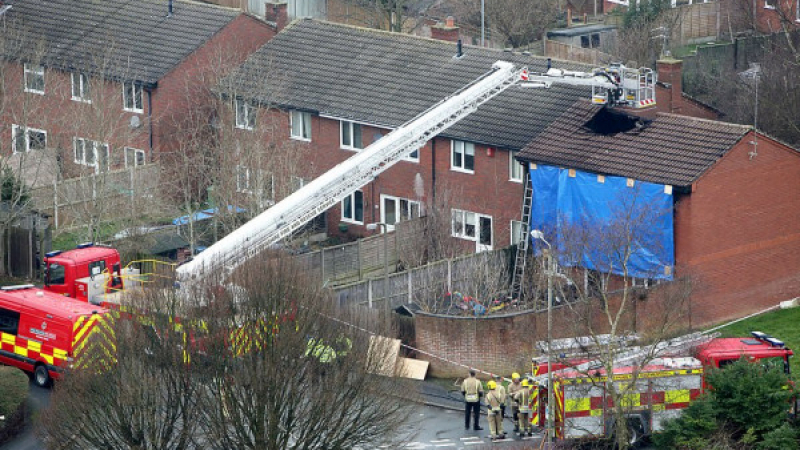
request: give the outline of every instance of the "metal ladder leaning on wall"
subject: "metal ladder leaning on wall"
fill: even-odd
[[[524,193],[521,214],[522,230],[522,235],[517,245],[514,270],[510,295],[511,299],[519,299],[523,293],[523,285],[527,256],[530,244],[530,239],[529,235],[532,203],[532,185],[528,166],[524,171],[523,183],[524,185]]]

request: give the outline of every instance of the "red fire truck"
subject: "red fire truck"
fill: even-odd
[[[32,375],[33,382],[42,387],[50,385],[52,379],[58,379],[65,368],[72,364],[79,353],[83,351],[105,351],[103,339],[90,339],[90,336],[111,332],[107,322],[107,310],[78,300],[69,299],[57,294],[36,288],[32,285],[0,287],[0,363],[20,368]]]
[[[753,332],[750,338],[720,338],[710,340],[695,347],[689,356],[657,358],[643,367],[636,367],[630,364],[620,364],[615,368],[610,380],[606,371],[600,367],[594,369],[590,363],[584,363],[579,370],[554,365],[553,379],[554,419],[555,436],[564,439],[579,439],[610,436],[613,429],[612,400],[606,391],[609,382],[614,383],[619,393],[623,392],[628,426],[632,443],[651,433],[661,431],[665,420],[674,418],[707,388],[704,373],[709,368],[719,368],[743,358],[768,364],[775,364],[789,374],[789,358],[794,354],[782,341],[760,332]],[[540,387],[532,393],[532,423],[546,429],[547,375],[547,366],[538,362],[533,369]],[[630,386],[637,368],[639,372],[636,381],[632,388],[625,390]]]
[[[44,258],[45,274],[44,288],[49,291],[85,301],[91,301],[93,291],[106,291],[110,289],[121,289],[123,285],[122,269],[119,252],[114,248],[87,243],[79,245],[75,249],[66,251],[55,251],[47,253]],[[107,275],[111,277],[109,284],[106,279]]]

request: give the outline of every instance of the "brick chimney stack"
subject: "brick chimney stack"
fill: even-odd
[[[459,27],[455,25],[454,19],[452,16],[448,16],[444,24],[440,23],[431,27],[431,37],[435,39],[453,42],[457,42],[459,38]]]
[[[288,23],[288,4],[285,2],[266,2],[265,17],[265,21],[274,23],[276,28],[276,32],[280,32]]]
[[[657,73],[659,83],[670,85],[670,92],[668,102],[667,112],[674,113],[680,113],[682,102],[683,104],[682,91],[682,61],[668,57],[657,61]]]

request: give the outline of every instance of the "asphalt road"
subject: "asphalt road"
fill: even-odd
[[[39,450],[43,448],[41,441],[37,439],[33,429],[34,425],[29,425],[25,432],[12,441],[0,447],[0,450]],[[31,382],[30,387],[28,401],[29,410],[34,417],[37,415],[37,412],[48,405],[50,400],[50,390],[38,387]]]

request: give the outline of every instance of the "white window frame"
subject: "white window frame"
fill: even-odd
[[[381,222],[385,224],[387,231],[392,231],[397,223],[415,218],[421,217],[423,213],[421,202],[405,198],[382,194],[381,193],[380,200]],[[384,207],[387,200],[394,201],[395,203],[395,209],[394,214],[395,218],[395,222],[391,224],[387,222],[387,208]],[[406,203],[406,211],[401,210],[403,201]]]
[[[123,109],[128,112],[143,113],[143,88],[141,84],[130,81],[126,81],[122,83],[123,89]],[[129,90],[133,97],[133,99],[129,98]],[[129,108],[129,100],[132,105]]]
[[[23,153],[27,153],[33,150],[42,150],[47,149],[47,133],[45,130],[22,126],[14,124],[12,126],[12,154]],[[42,133],[44,136],[44,140],[45,148],[43,149],[31,149],[31,139],[30,134],[31,132]],[[25,149],[19,149],[17,145],[17,140],[19,133],[24,133],[25,145]]]
[[[264,208],[273,205],[275,202],[275,193],[274,176],[272,173],[259,169],[258,172],[258,180],[261,184],[260,188],[259,207]]]
[[[523,221],[510,220],[510,245],[516,245],[520,242],[526,238],[525,225]],[[516,226],[518,229],[515,233],[515,228]]]
[[[475,144],[467,141],[451,140],[451,155],[450,160],[451,170],[459,172],[472,174],[474,173],[475,159]],[[469,153],[471,147],[472,165],[471,169],[467,168],[466,160]],[[461,155],[461,165],[456,165],[455,157],[457,153]]]
[[[771,2],[774,0],[764,0],[764,9],[774,10],[775,9],[775,5]]]
[[[242,193],[251,193],[250,172],[250,167],[243,165],[237,165],[236,168],[235,178],[236,182],[236,191]]]
[[[103,172],[108,170],[110,165],[110,146],[106,143],[92,140],[85,138],[76,137],[73,139],[74,161],[77,164],[95,168],[95,173]],[[104,147],[106,152],[106,158],[105,156],[106,166],[104,169],[100,167],[100,161],[98,147]],[[86,158],[88,144],[91,144],[91,150],[93,154],[93,162],[88,162]],[[78,156],[78,150],[79,142],[82,147],[82,154],[80,159]]]
[[[290,138],[296,140],[307,142],[311,142],[312,138],[311,118],[311,114],[312,113],[298,110],[290,110]],[[301,134],[295,135],[295,125],[299,120],[300,126]]]
[[[90,92],[90,80],[88,75],[82,72],[71,72],[71,86],[72,100],[88,103],[91,103]],[[77,91],[78,95],[76,97],[76,80],[77,82]]]
[[[146,152],[143,150],[130,147],[124,147],[124,158],[125,168],[136,167],[142,166],[146,165]],[[140,160],[139,155],[141,155],[141,163]]]
[[[512,151],[509,151],[509,181],[513,182],[522,183],[524,175],[524,165],[515,159],[516,152]],[[515,169],[520,172],[517,177],[515,173]]]
[[[348,150],[359,151],[364,148],[363,141],[364,143],[362,124],[344,120],[340,120],[340,148]],[[359,146],[355,145],[355,132],[357,128],[361,141]],[[349,131],[350,141],[349,143],[345,143],[345,131]]]
[[[242,99],[237,98],[234,105],[235,111],[236,128],[240,129],[251,130],[255,128],[256,115],[256,110],[253,105]]]
[[[364,224],[364,216],[366,211],[364,205],[365,204],[363,191],[359,190],[356,190],[341,201],[341,221],[354,224]],[[358,202],[356,200],[358,194],[360,194],[361,202],[361,220],[358,220],[356,212],[357,209],[356,206]],[[345,202],[349,200],[352,207],[352,211],[351,216],[353,217],[348,217],[346,214]]]
[[[458,209],[451,209],[451,235],[454,237],[471,241],[476,243],[476,251],[492,250],[494,241],[493,217],[489,215]],[[481,230],[481,219],[488,219],[492,225],[489,245],[480,243]],[[469,223],[473,228],[471,233],[468,231],[468,218],[473,222]]]
[[[290,176],[290,185],[291,193],[293,193],[304,187],[308,182],[307,180],[303,178],[298,176],[294,175]]]
[[[45,70],[44,66],[40,65],[34,65],[26,63],[24,65],[24,91],[41,95],[45,95]],[[42,81],[42,89],[40,90],[29,87],[29,80],[33,80],[29,76],[34,77],[40,77]]]

